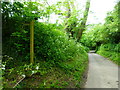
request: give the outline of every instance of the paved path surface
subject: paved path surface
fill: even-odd
[[[118,82],[119,84],[118,77],[118,66],[111,61],[110,61],[103,57],[97,54],[93,53],[89,53],[88,56],[89,54],[89,65],[88,76],[87,81],[85,87],[86,88],[118,88]]]

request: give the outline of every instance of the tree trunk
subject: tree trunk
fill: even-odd
[[[67,13],[66,20],[69,18],[70,18],[71,14],[71,10],[69,2],[67,2],[68,6],[66,8]],[[69,26],[67,25],[68,23],[67,21],[66,24],[64,25],[66,25],[65,29],[68,34],[69,32]]]
[[[78,30],[77,41],[79,42],[82,36],[82,34],[85,29],[88,16],[88,14],[90,6],[90,0],[87,0],[86,5],[85,11],[84,12],[84,16],[82,22],[81,21],[79,32]]]
[[[70,22],[66,22],[66,26],[65,29],[68,34],[69,37],[71,37],[75,38],[73,37],[75,32],[73,31],[72,30],[76,27],[77,23],[78,22],[74,22],[69,25],[67,24]],[[67,2],[67,6],[66,9],[67,13],[66,20],[70,18],[72,13],[73,9],[75,9],[74,2],[70,3],[71,2]]]

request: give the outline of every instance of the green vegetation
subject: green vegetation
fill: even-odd
[[[19,60],[11,60],[10,58],[5,56],[4,58],[3,58],[6,63],[5,77],[10,79],[9,83],[4,83],[5,87],[14,87],[10,84],[12,83],[11,79],[16,80],[16,75],[20,76],[18,78],[23,75],[30,77],[27,85],[23,85],[21,82],[22,85],[22,89],[24,87],[36,88],[35,87],[41,88],[46,87],[44,88],[51,87],[49,88],[55,87],[53,88],[62,87],[67,87],[65,86],[71,87],[80,87],[82,76],[87,66],[88,58],[87,59],[87,54],[84,50],[84,47],[78,43],[71,39],[69,39],[67,35],[61,31],[53,28],[52,25],[53,24],[48,25],[41,23],[36,23],[35,26],[35,62],[37,62],[33,65],[26,65],[25,63],[28,62],[26,58],[20,63]],[[24,35],[24,33],[16,32],[12,34],[12,36],[16,37],[16,42],[19,42],[16,47],[18,51],[24,53],[21,55],[27,55],[25,54],[30,52],[26,50],[30,47],[23,49],[23,46],[27,46],[27,43],[22,43],[21,39],[27,39],[24,37],[20,37]],[[37,80],[37,86],[35,83],[35,86],[31,80],[31,74],[35,74],[37,79],[42,78],[41,82],[38,82]],[[54,85],[58,79],[59,83],[56,85]],[[12,62],[13,61],[17,64],[11,64]],[[10,71],[8,75],[6,70]],[[64,85],[63,82],[69,83]],[[38,71],[37,69],[36,71],[36,67],[39,67]],[[46,82],[46,85],[43,85],[44,82]],[[25,64],[24,66],[21,66],[21,64]],[[20,65],[19,67],[14,65]],[[74,84],[71,86],[70,83]],[[12,82],[14,83],[13,85],[17,82]],[[53,76],[50,75],[53,74]],[[33,85],[33,86],[31,85],[32,83]],[[18,68],[13,68],[16,67]],[[77,86],[75,85],[78,84]],[[14,75],[15,73],[15,77]],[[70,77],[70,81],[69,79]]]
[[[120,23],[118,20],[119,12],[120,12],[120,8],[118,7],[120,4],[120,2],[118,2],[116,6],[115,6],[113,11],[109,12],[108,13],[106,18],[105,19],[105,23],[103,24],[91,25],[89,26],[90,30],[86,30],[84,33],[82,40],[81,38],[81,43],[86,46],[90,48],[91,49],[95,49],[97,53],[106,57],[107,57],[111,60],[112,60],[119,65],[120,65],[120,39],[119,40],[120,36],[119,22]]]
[[[2,37],[4,37],[2,41],[2,76],[3,84],[3,88],[79,88],[83,87],[85,76],[84,74],[88,66],[88,57],[87,53],[90,50],[95,49],[97,53],[104,56],[109,58],[119,65],[120,65],[120,60],[119,62],[120,56],[120,32],[118,29],[118,21],[117,19],[119,10],[117,10],[117,7],[120,3],[118,2],[113,11],[109,12],[105,20],[105,24],[100,24],[88,25],[88,28],[86,24],[90,5],[90,1],[87,0],[86,5],[85,11],[78,10],[78,6],[74,6],[76,0],[66,0],[60,1],[50,5],[47,0],[41,0],[38,2],[2,2],[2,10],[1,8],[2,16]],[[34,63],[30,63],[30,22],[34,20]],[[56,14],[59,18],[54,24],[50,22],[51,16]],[[83,13],[83,17],[81,17],[82,15]]]
[[[106,21],[105,26],[106,26],[104,30],[106,29],[106,32],[103,34],[106,36],[104,42],[105,42],[104,44],[100,46],[100,48],[97,53],[99,53],[99,54],[104,56],[107,57],[112,60],[119,65],[120,65],[120,38],[119,40],[120,36],[119,22],[118,18],[120,10],[119,6],[120,4],[120,3],[119,1],[115,7],[114,11],[110,13],[109,12],[107,18],[106,16]]]
[[[97,53],[103,56],[107,57],[114,62],[119,65],[120,65],[120,56],[119,58],[120,54],[120,43],[118,44],[107,44],[101,45],[98,52]]]
[[[88,62],[88,58],[87,54],[88,48],[87,48],[83,46],[74,39],[73,38],[68,36],[64,29],[64,25],[58,24],[59,23],[52,24],[48,22],[39,22],[35,19],[40,18],[44,18],[49,19],[49,16],[51,12],[54,8],[53,6],[47,6],[46,4],[33,2],[24,2],[26,3],[14,2],[13,4],[8,2],[4,2],[2,3],[3,23],[3,38],[3,50],[2,64],[3,74],[3,87],[6,88],[61,88],[74,87],[74,88],[78,87],[82,87],[83,83],[83,75],[86,69]],[[34,60],[35,60],[34,64],[29,64],[30,62],[30,49],[30,36],[29,38],[30,33],[29,29],[30,26],[24,24],[29,24],[31,20],[34,20],[34,47],[35,55]],[[44,7],[46,9],[42,10],[42,9],[38,9],[38,5],[42,8]],[[17,85],[16,85],[20,80],[21,82]],[[25,78],[22,82],[21,80],[24,78],[25,76]],[[38,13],[32,13],[33,11]],[[41,13],[38,12],[43,12]]]

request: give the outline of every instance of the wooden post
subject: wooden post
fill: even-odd
[[[32,63],[33,65],[34,61],[34,21],[33,19],[30,23],[30,63]]]

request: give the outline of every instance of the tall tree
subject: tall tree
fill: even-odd
[[[66,32],[70,35],[69,36],[73,37],[74,33],[75,33],[73,29],[75,28],[77,24],[77,20],[75,19],[77,19],[75,15],[76,15],[77,12],[75,7],[74,4],[74,0],[73,1],[71,0],[66,2],[67,6],[66,4],[66,10],[67,12],[66,19],[64,20],[68,21],[64,24],[66,24],[65,28]]]
[[[83,19],[79,26],[80,26],[80,28],[78,32],[77,39],[78,43],[79,42],[82,36],[82,34],[85,29],[88,16],[88,14],[90,6],[90,0],[87,0],[86,5],[86,7],[84,13]]]

